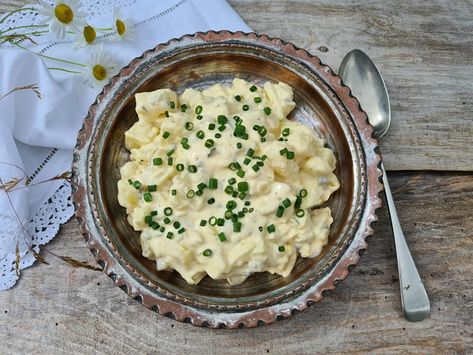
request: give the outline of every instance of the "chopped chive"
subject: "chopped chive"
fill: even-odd
[[[204,108],[200,105],[198,105],[195,109],[195,113],[199,115],[202,113],[203,109]]]
[[[156,210],[152,210],[154,211],[151,211],[150,215],[153,216],[157,216],[158,215],[158,211]]]
[[[239,221],[235,222],[234,221],[233,228],[233,232],[240,232],[241,230],[241,222],[237,222]]]
[[[262,101],[261,97],[255,97],[254,100],[255,103],[261,103]]]
[[[192,130],[194,128],[194,124],[191,122],[186,122],[185,125],[185,129],[188,130]]]
[[[235,209],[237,205],[236,201],[232,200],[231,200],[227,202],[226,207],[227,209],[231,210]]]
[[[245,172],[244,171],[240,169],[241,170],[238,170],[236,174],[241,178],[243,178],[245,176]]]
[[[224,125],[220,125],[218,128],[219,131],[222,132],[226,129],[226,126]]]
[[[218,185],[218,180],[215,178],[210,178],[209,181],[209,185],[208,183],[209,189],[217,189]]]
[[[185,232],[185,228],[184,227],[178,230],[178,234],[181,234]]]
[[[177,194],[177,190],[176,189],[172,189],[171,191],[171,195],[175,196]]]
[[[246,193],[244,192],[240,192],[238,195],[238,197],[242,200],[246,197]]]
[[[274,225],[275,224],[270,224],[272,225],[267,226],[267,231],[270,233],[274,233],[276,229]]]
[[[214,130],[216,126],[214,123],[210,123],[208,126],[209,131],[210,130]]]
[[[290,160],[294,159],[295,155],[295,153],[291,151],[288,151],[286,154],[287,159],[291,159]]]
[[[163,219],[163,221],[165,224],[169,224],[171,222],[170,218],[166,217]]]
[[[237,125],[234,130],[234,136],[239,137],[241,137],[244,133],[245,135],[246,130],[246,127],[242,125]]]
[[[264,156],[261,156],[260,160],[261,158],[261,161],[265,161],[267,159],[267,155],[262,155]]]
[[[253,92],[257,91],[257,87],[254,85],[250,87],[250,91]]]
[[[262,161],[258,161],[256,164],[261,167],[265,166],[264,165],[264,163]]]
[[[241,149],[242,147],[241,141],[240,143],[239,141],[236,145],[238,149]]]
[[[146,217],[145,215],[144,222],[149,225],[154,222],[153,221],[153,220],[151,215],[147,215]]]
[[[157,185],[155,184],[153,185],[148,185],[147,190],[150,192],[155,192],[157,189]]]
[[[197,121],[198,120],[202,120],[203,116],[201,115],[197,115],[199,116],[196,116]]]
[[[187,108],[187,105],[186,104],[182,104],[181,107],[181,112],[186,112]]]
[[[225,187],[224,192],[229,195],[232,195],[234,190],[232,186],[229,185]]]
[[[231,186],[232,185],[236,183],[236,179],[232,177],[232,178],[229,179],[228,182]]]
[[[210,249],[206,249],[203,251],[203,255],[206,257],[208,257],[212,255],[212,251]]]
[[[173,223],[173,225],[175,229],[179,229],[180,225],[180,222],[176,221]]]
[[[245,158],[243,162],[243,164],[248,165],[249,165],[249,164],[251,161],[251,159],[249,158]]]
[[[217,221],[217,225],[220,226],[224,226],[225,222],[226,221],[222,218],[218,218]]]
[[[254,125],[253,128],[254,131],[258,131],[260,127],[259,125]]]
[[[244,205],[247,206],[251,205],[251,202],[249,201],[245,201]]]
[[[235,191],[232,193],[232,197],[234,197],[234,198],[238,197],[238,193],[239,192]]]
[[[261,126],[258,131],[259,135],[262,137],[264,137],[267,133],[267,128],[263,126]]]
[[[222,125],[227,123],[228,122],[228,118],[224,115],[219,115],[218,114],[217,119],[218,124]]]
[[[159,158],[154,158],[153,161],[153,165],[160,166],[158,165],[162,165],[163,161],[162,162],[162,158],[157,157]]]
[[[144,201],[146,202],[150,202],[152,201],[152,197],[151,193],[147,192],[143,194]]]
[[[282,217],[283,213],[284,213],[285,209],[283,206],[279,206],[276,212],[276,216],[278,217]]]
[[[263,111],[264,111],[266,115],[270,115],[272,110],[271,109],[270,107],[265,107]]]
[[[201,220],[200,222],[200,226],[202,226],[202,227],[206,225],[207,221],[205,220]]]
[[[164,213],[167,217],[168,216],[172,215],[173,211],[171,207],[167,207],[164,209]]]
[[[215,136],[215,138],[218,138],[216,139],[221,138],[222,135],[220,133],[216,133]]]
[[[199,139],[203,139],[205,137],[205,133],[201,130],[199,130],[196,134],[196,135]]]
[[[244,182],[239,182],[237,185],[238,191],[241,192],[247,192],[249,190],[249,186],[248,182],[242,181]]]
[[[191,190],[188,191],[186,195],[187,198],[193,198],[195,195],[195,191],[191,189]]]
[[[209,198],[211,199],[208,199],[207,203],[210,204],[211,204],[215,203],[215,199],[213,198]]]
[[[168,157],[172,155],[175,151],[174,147],[173,149],[172,149],[166,153]]]
[[[167,162],[169,166],[172,166],[173,164],[173,158],[171,157],[169,157]]]
[[[301,207],[302,201],[302,199],[299,195],[298,197],[297,195],[296,200],[294,204],[294,207],[297,209]]]
[[[246,104],[242,106],[242,110],[244,111],[248,111],[249,110],[249,106]]]
[[[131,185],[133,185],[133,181],[130,179],[128,179],[128,183]]]
[[[304,217],[305,213],[305,211],[301,209],[300,209],[296,212],[296,216],[300,218]]]
[[[241,165],[237,162],[231,162],[228,167],[229,167],[230,170],[235,171],[241,168]]]
[[[199,196],[203,195],[203,191],[202,190],[198,190],[196,193],[197,196]]]
[[[239,211],[237,215],[239,218],[243,218],[245,215],[246,214],[242,211]]]
[[[214,216],[213,216],[209,218],[209,225],[214,226],[217,224],[217,218]]]
[[[196,173],[198,169],[197,168],[195,165],[190,165],[186,168],[188,168],[188,171],[192,173]]]
[[[208,148],[210,148],[214,145],[214,141],[211,139],[207,139],[205,143],[205,146]]]
[[[184,169],[184,165],[180,163],[178,164],[176,164],[176,170],[179,171],[183,171]]]
[[[279,153],[282,157],[283,156],[286,155],[288,151],[287,148],[284,148],[280,150]]]
[[[247,133],[244,134],[239,137],[244,140],[248,140],[249,136]]]
[[[197,186],[198,190],[203,190],[208,187],[207,186],[205,183],[199,183]]]
[[[261,167],[257,164],[254,164],[252,167],[252,169],[256,172],[258,172],[260,168]]]
[[[278,249],[279,252],[285,252],[285,247],[283,246],[279,246]]]
[[[308,193],[306,189],[301,189],[299,193],[299,196],[303,197],[303,198],[307,196]]]
[[[248,210],[251,214],[254,210],[254,208],[251,208]]]
[[[263,231],[263,227],[261,226],[257,228],[260,230],[258,231],[262,232]]]
[[[169,231],[166,236],[167,239],[173,239],[173,237],[174,233],[170,231]]]
[[[237,95],[234,97],[236,101],[240,102],[241,100],[241,96],[239,95]]]
[[[133,183],[133,187],[138,190],[139,189],[140,189],[142,185],[140,181],[136,181]]]
[[[165,111],[165,117],[169,118],[167,117],[169,117],[169,112],[167,111]]]
[[[161,233],[164,233],[165,229],[165,227],[163,226],[161,227],[159,228],[161,229],[159,229]]]
[[[247,151],[246,156],[251,157],[253,157],[254,153],[254,150],[251,148],[250,147]]]
[[[175,109],[175,102],[171,101],[170,103],[170,107],[171,109]]]
[[[233,115],[233,119],[236,121],[239,121],[240,119],[240,117],[236,115],[234,117]]]
[[[165,140],[166,139],[170,136],[170,133],[167,131],[166,131],[164,132],[163,132],[162,136]]]
[[[221,242],[223,242],[227,240],[225,234],[222,232],[218,234],[218,237]]]
[[[291,201],[287,198],[286,199],[282,201],[282,205],[286,208],[287,208],[291,205]]]
[[[155,230],[156,230],[161,227],[160,226],[157,222],[156,222],[152,222],[150,225],[151,228]]]
[[[281,137],[277,140],[280,141],[284,141],[284,138]]]
[[[290,134],[290,128],[284,128],[282,131],[282,136],[286,137],[287,136]]]

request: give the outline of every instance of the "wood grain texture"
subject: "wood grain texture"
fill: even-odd
[[[37,265],[24,271],[21,281],[11,290],[0,294],[0,353],[104,353],[113,354],[146,353],[187,354],[213,353],[224,354],[307,354],[333,352],[345,353],[362,352],[386,353],[401,352],[442,353],[467,353],[473,351],[473,262],[473,217],[471,213],[473,202],[473,174],[417,173],[392,173],[390,177],[401,221],[410,247],[432,302],[431,318],[419,323],[409,323],[401,315],[396,262],[388,216],[383,209],[374,235],[361,263],[337,289],[320,303],[293,317],[266,327],[233,331],[203,329],[180,323],[158,315],[132,300],[103,273],[82,269],[74,269],[43,252],[51,265]],[[79,234],[76,221],[72,220],[63,226],[57,238],[44,249],[94,263],[93,258]]]
[[[318,56],[336,71],[344,55],[353,48],[363,49],[371,56],[384,76],[390,94],[392,107],[392,127],[380,143],[385,157],[385,165],[388,170],[452,170],[473,171],[473,126],[472,122],[473,102],[473,4],[470,0],[396,1],[358,1],[304,0],[295,1],[283,0],[228,0],[255,32],[263,33],[292,42]],[[0,11],[11,9],[26,2],[25,0],[8,0],[0,3]]]

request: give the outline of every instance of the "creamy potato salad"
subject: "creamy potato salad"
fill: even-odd
[[[232,285],[240,283],[253,273],[266,271],[288,277],[299,253],[301,257],[315,257],[327,242],[332,219],[330,208],[313,208],[325,202],[340,185],[334,173],[336,162],[333,152],[306,126],[285,118],[295,105],[292,88],[284,83],[266,83],[261,87],[240,79],[235,79],[229,88],[218,84],[202,91],[187,89],[179,98],[173,90],[164,89],[136,94],[136,109],[139,119],[125,134],[125,143],[131,154],[131,160],[121,168],[121,179],[118,183],[118,201],[127,211],[129,223],[141,234],[141,244],[144,256],[156,261],[158,270],[175,269],[189,284],[197,284],[207,275],[214,279],[225,279]]]

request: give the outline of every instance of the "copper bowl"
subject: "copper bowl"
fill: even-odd
[[[360,262],[360,252],[368,246],[364,238],[373,233],[370,224],[377,219],[375,211],[381,204],[378,194],[382,188],[378,166],[380,159],[367,117],[350,91],[328,66],[322,64],[318,58],[292,44],[263,35],[223,32],[198,33],[171,40],[146,52],[121,70],[103,90],[91,107],[78,136],[73,165],[73,199],[79,224],[88,246],[106,274],[132,298],[163,315],[195,325],[217,328],[253,327],[284,318],[322,299],[323,291],[334,289],[336,281],[344,279],[348,275],[351,266]],[[139,236],[126,221],[125,209],[119,206],[117,199],[117,182],[119,178],[119,169],[128,158],[128,153],[124,146],[124,132],[136,121],[134,93],[168,87],[180,93],[187,87],[202,89],[216,83],[230,83],[235,76],[260,84],[268,80],[286,82],[294,88],[296,107],[289,118],[302,122],[327,139],[337,158],[338,165],[336,173],[341,183],[341,189],[333,195],[329,202],[334,218],[328,245],[318,257],[311,259],[299,258],[291,275],[285,278],[267,273],[255,274],[239,285],[230,286],[224,281],[216,281],[207,277],[199,285],[188,285],[176,272],[156,271],[155,263],[141,256]]]

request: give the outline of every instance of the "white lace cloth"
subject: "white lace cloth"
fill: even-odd
[[[37,56],[4,44],[0,49],[0,97],[13,88],[20,85],[37,84],[44,97],[40,102],[32,92],[17,92],[0,101],[0,111],[7,121],[6,129],[0,128],[0,178],[5,182],[15,178],[29,177],[30,185],[24,189],[24,179],[8,195],[0,190],[0,291],[11,288],[17,282],[16,263],[16,249],[18,245],[20,258],[19,265],[20,270],[33,264],[35,259],[31,249],[39,253],[39,246],[49,242],[57,234],[60,224],[65,223],[73,214],[70,185],[65,179],[34,185],[69,170],[76,138],[76,131],[80,127],[90,105],[100,90],[86,87],[76,75],[58,71],[47,72],[46,66],[60,66],[67,69],[77,68],[45,59],[44,62]],[[251,31],[241,19],[224,0],[105,0],[98,1],[82,0],[82,9],[89,13],[88,22],[96,27],[110,27],[113,22],[113,7],[122,6],[122,12],[134,21],[135,39],[123,43],[108,41],[110,34],[104,33],[99,36],[106,50],[112,53],[122,67],[144,51],[172,38],[199,31],[228,29],[234,31]],[[34,39],[39,44],[27,46],[32,50],[41,54],[84,63],[90,53],[89,49],[75,50],[73,37],[57,40],[47,34]],[[0,31],[13,27],[40,23],[42,19],[33,11],[15,13],[0,25]],[[22,231],[18,218],[23,224],[28,233]],[[14,205],[17,215],[13,212],[10,203]]]

